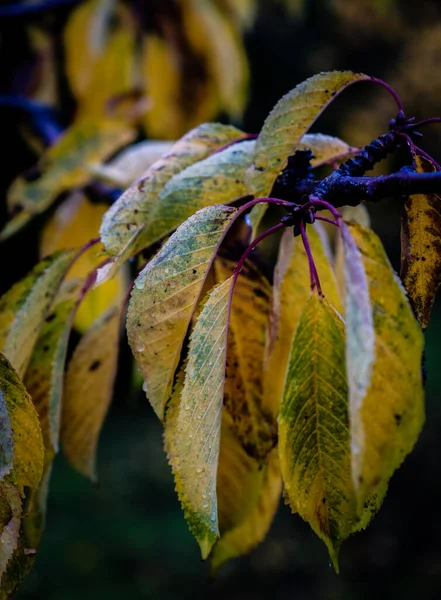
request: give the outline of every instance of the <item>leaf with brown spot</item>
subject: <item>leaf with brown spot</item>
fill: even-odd
[[[61,441],[64,453],[71,465],[81,473],[92,480],[96,480],[96,453],[99,436],[112,396],[116,372],[120,329],[120,308],[113,307],[98,319],[80,340],[68,365],[65,382],[62,411]]]
[[[411,304],[423,330],[427,328],[435,296],[441,282],[441,194],[417,194],[409,197],[404,204],[402,216],[401,243],[401,278],[407,290]],[[413,155],[413,165],[417,173],[428,173],[436,171],[435,165],[429,160],[414,150]]]
[[[0,349],[8,358],[20,376],[23,376],[32,353],[33,348],[53,299],[75,255],[76,250],[67,250],[56,253],[39,262],[30,273],[20,281],[13,285],[0,299]]]

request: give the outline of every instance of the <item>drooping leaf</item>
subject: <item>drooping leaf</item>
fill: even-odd
[[[40,241],[40,256],[44,257],[58,250],[69,248],[80,248],[92,240],[97,238],[102,219],[108,207],[102,203],[90,202],[83,192],[74,192],[59,206],[43,229]],[[81,303],[75,317],[75,327],[81,332],[86,331],[99,316],[112,306],[123,300],[127,293],[128,283],[127,271],[121,266],[118,276],[89,291]],[[96,243],[84,252],[80,256],[69,271],[67,279],[85,278],[103,261],[103,247],[102,243]]]
[[[31,397],[38,414],[43,437],[46,454],[52,457],[58,450],[62,393],[63,389],[64,369],[70,332],[73,324],[74,310],[80,297],[82,286],[81,280],[73,280],[64,284],[45,320],[24,376],[24,383]]]
[[[127,254],[127,244],[133,240],[132,256],[145,247],[149,242],[144,233],[137,235],[137,231],[145,226],[161,192],[167,182],[177,173],[186,167],[205,158],[226,144],[236,139],[243,139],[245,134],[236,128],[215,123],[206,123],[191,131],[175,143],[170,152],[165,155],[151,166],[143,177],[130,186],[126,191],[112,206],[104,216],[100,232],[101,238],[106,250],[110,255],[115,256],[125,249]]]
[[[216,571],[228,560],[248,553],[263,540],[268,531],[277,509],[280,498],[282,483],[277,449],[273,449],[269,455],[267,463],[263,468],[260,493],[256,503],[243,520],[236,526],[222,534],[211,553],[211,562],[212,570]]]
[[[2,480],[7,476],[10,483],[16,485],[21,492],[25,486],[36,489],[40,482],[43,468],[44,448],[38,417],[29,395],[9,361],[0,352],[0,413],[2,417],[1,437],[0,472]]]
[[[247,262],[242,269],[236,283],[232,302],[229,328],[224,399],[224,405],[232,420],[232,427],[246,452],[259,461],[264,460],[277,441],[277,428],[276,415],[268,411],[265,406],[263,383],[263,370],[266,332],[269,314],[269,304],[271,288],[267,280],[252,263]],[[223,281],[232,275],[236,262],[224,258],[218,258],[214,261],[216,281]]]
[[[234,218],[236,210],[227,206],[213,206],[199,211],[184,223],[140,273],[135,283],[128,309],[127,322],[128,339],[138,365],[146,383],[147,396],[159,418],[163,418],[165,405],[170,396],[174,374],[178,364],[183,342],[210,266],[229,225]]]
[[[305,306],[311,295],[310,284],[309,263],[300,237],[294,238],[291,229],[284,231],[280,244],[278,260],[275,269],[271,305],[270,327],[268,332],[266,353],[264,398],[267,404],[266,408],[274,415],[278,415],[284,385],[287,366],[293,338]],[[309,241],[324,295],[331,304],[340,312],[341,302],[336,287],[336,281],[325,250],[320,233],[320,224],[316,223],[307,230]]]
[[[350,404],[352,471],[360,508],[367,498],[386,489],[389,479],[415,444],[424,420],[423,388],[421,366],[423,346],[423,337],[420,326],[414,317],[402,286],[391,267],[379,238],[370,230],[351,223],[348,228],[362,258],[362,264],[369,282],[369,296],[375,336],[375,350],[369,385],[359,404]],[[351,310],[348,296],[347,320],[348,336],[353,335],[354,322],[350,327]],[[351,355],[351,346],[348,339],[347,365],[357,363]],[[365,318],[358,319],[360,330],[358,336],[371,334],[363,329]],[[353,295],[359,291],[349,288],[348,295]]]
[[[286,497],[293,511],[299,513],[326,544],[335,567],[338,571],[338,553],[341,542],[350,535],[354,526],[355,512],[355,501],[351,473],[347,395],[348,391],[345,370],[345,339],[344,324],[335,309],[325,300],[313,293],[302,313],[291,349],[279,421],[279,455]]]
[[[198,210],[206,206],[228,203],[247,195],[243,182],[244,172],[251,162],[254,143],[254,139],[230,146],[184,169],[171,178],[160,193],[156,204],[152,211],[144,232],[143,237],[148,244],[152,244],[170,232]]]
[[[55,253],[42,261],[24,278],[13,286],[0,299],[0,350],[5,354],[20,376],[23,376],[48,310],[66,272],[72,262],[75,254],[74,249]]]
[[[317,118],[333,99],[349,85],[357,81],[369,80],[368,76],[347,71],[334,71],[313,76],[299,85],[279,100],[267,118],[257,139],[253,164],[246,173],[245,182],[249,194],[259,197],[268,196],[270,191],[277,176],[286,165],[288,156],[293,153],[302,136],[306,133]]]
[[[95,119],[101,120],[109,108],[110,102],[133,91],[136,85],[135,70],[135,55],[136,35],[134,21],[130,11],[123,3],[104,0],[88,0],[76,8],[72,12],[64,30],[64,47],[66,55],[66,72],[70,87],[78,103],[78,111],[77,118],[90,120]]]
[[[148,140],[130,146],[117,155],[113,160],[106,164],[98,164],[91,167],[92,174],[117,187],[126,188],[136,180],[142,177],[147,170],[152,165],[164,155],[170,152],[175,142],[170,141]]]
[[[216,486],[220,441],[226,354],[227,318],[229,299],[232,281],[231,277],[213,289],[200,314],[191,336],[185,379],[180,399],[179,409],[174,426],[174,452],[173,461],[177,490],[189,527],[199,544],[203,560],[207,557],[219,535]]]
[[[343,222],[341,226],[341,235],[344,259],[343,266],[345,285],[345,315],[347,334],[346,362],[349,394],[349,410],[351,417],[351,456],[353,477],[355,477],[354,484],[357,490],[359,484],[358,480],[364,460],[365,448],[365,431],[360,417],[367,391],[371,383],[372,370],[376,354],[376,337],[374,328],[373,311],[369,291],[369,282],[365,269],[362,256],[351,234],[354,229]]]
[[[124,125],[116,122],[100,122],[80,122],[71,126],[43,156],[37,167],[41,172],[41,176],[34,181],[27,181],[25,177],[21,176],[14,181],[8,192],[8,204],[11,210],[21,209],[6,226],[0,234],[0,239],[6,239],[12,235],[35,215],[43,212],[51,206],[60,193],[74,187],[83,185],[90,179],[89,164],[103,160],[133,139],[135,132]]]
[[[100,317],[84,335],[78,344],[69,363],[66,375],[63,400],[61,440],[64,454],[72,466],[85,476],[96,479],[95,461],[99,434],[112,397],[114,380],[116,375],[120,325],[120,308],[113,307]]]
[[[401,242],[402,249],[401,256],[401,278],[409,295],[410,303],[424,331],[428,325],[431,311],[435,296],[441,282],[441,194],[417,194],[409,197],[404,204],[402,219]],[[416,172],[421,173],[437,171],[435,165],[417,152],[413,152],[413,161]]]

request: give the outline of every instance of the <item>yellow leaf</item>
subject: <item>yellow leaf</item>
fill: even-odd
[[[41,236],[40,253],[43,257],[58,250],[75,247],[79,248],[98,236],[102,219],[108,207],[104,204],[91,203],[83,193],[77,192],[69,196],[57,209],[44,228]],[[87,330],[97,318],[113,305],[123,300],[127,292],[128,283],[126,269],[119,272],[118,277],[106,282],[98,287],[89,291],[81,303],[75,317],[75,327],[81,332]],[[85,278],[95,269],[102,260],[103,245],[99,243],[94,245],[81,255],[70,270],[67,279]]]
[[[300,237],[293,238],[292,230],[288,229],[284,233],[281,240],[278,259],[275,269],[271,306],[270,326],[267,340],[265,374],[265,390],[264,397],[267,404],[267,409],[274,415],[278,414],[281,401],[289,355],[292,343],[300,318],[305,306],[311,295],[309,268],[309,263]],[[337,310],[341,311],[341,303],[336,287],[336,282],[322,240],[324,233],[319,224],[307,228],[308,237],[324,295]]]
[[[368,496],[386,489],[389,479],[415,444],[424,420],[424,402],[421,369],[423,337],[420,327],[413,315],[404,291],[390,265],[379,238],[370,230],[355,224],[348,224],[349,231],[359,251],[369,284],[369,293],[375,337],[375,352],[367,389],[359,404],[350,404],[352,471],[360,510]],[[358,322],[360,337],[366,334],[361,318]],[[351,330],[349,323],[351,316],[347,302],[348,338]],[[350,343],[347,356],[348,366],[352,362]],[[357,289],[347,291],[349,295],[357,294]]]
[[[299,513],[326,544],[335,567],[338,571],[338,552],[342,541],[348,537],[353,530],[355,518],[355,499],[352,482],[347,401],[348,392],[345,368],[345,339],[344,324],[335,309],[325,300],[313,293],[302,312],[291,350],[279,420],[279,455],[286,497],[293,511]]]
[[[137,231],[146,226],[149,216],[154,209],[159,195],[166,183],[177,173],[186,167],[205,158],[231,141],[243,139],[246,134],[233,127],[212,123],[202,125],[186,134],[183,138],[177,141],[169,152],[151,166],[143,177],[130,186],[126,191],[112,206],[104,216],[100,232],[101,238],[107,252],[113,256],[117,256],[123,250],[128,256],[131,242],[133,245],[130,251],[132,256],[144,248],[150,241],[142,231],[138,236]]]
[[[66,57],[66,72],[70,86],[79,104],[77,118],[81,120],[104,119],[110,101],[133,91],[136,85],[135,72],[135,48],[136,36],[133,18],[129,9],[123,3],[104,0],[90,0],[83,3],[72,12],[64,31],[64,41]]]
[[[200,314],[191,336],[185,379],[180,399],[179,409],[174,427],[174,466],[177,490],[189,527],[199,544],[203,560],[207,557],[219,535],[216,484],[219,453],[225,371],[227,323],[228,306],[232,279],[230,278],[213,289]]]
[[[62,411],[62,423],[61,440],[64,453],[71,465],[81,473],[92,480],[96,480],[96,451],[100,432],[112,397],[114,380],[116,375],[120,326],[120,308],[113,307],[98,319],[84,335],[77,346],[69,363],[66,375]]]
[[[165,405],[171,393],[174,374],[178,364],[183,342],[208,272],[217,249],[236,213],[235,209],[225,206],[214,206],[205,209],[195,214],[183,224],[139,274],[134,286],[128,309],[127,322],[128,339],[138,365],[145,380],[147,396],[159,418],[163,418]]]
[[[22,176],[16,179],[9,189],[7,201],[11,210],[22,209],[19,213],[9,222],[0,234],[0,239],[5,239],[13,234],[24,225],[35,215],[43,212],[52,205],[60,193],[74,187],[82,186],[90,179],[89,164],[103,160],[133,139],[134,131],[121,124],[109,122],[85,122],[72,125],[43,156],[38,165],[43,174],[36,180],[29,182]]]
[[[258,269],[249,262],[244,265],[236,283],[232,302],[229,328],[224,399],[225,408],[232,418],[232,427],[246,452],[251,456],[262,462],[277,442],[277,428],[276,415],[267,409],[263,389],[263,372],[266,332],[269,314],[269,301],[272,287]],[[216,281],[223,281],[232,275],[236,262],[223,258],[216,258],[215,264]]]
[[[257,501],[242,521],[236,526],[224,533],[215,545],[211,554],[211,564],[214,572],[229,559],[249,553],[266,536],[279,504],[282,484],[278,455],[278,450],[274,448],[269,455],[267,464],[263,468],[261,480],[260,492]]]
[[[408,293],[413,309],[424,331],[428,325],[433,302],[441,281],[441,194],[418,194],[409,197],[404,204],[401,239],[402,248],[401,265],[401,277]],[[416,152],[413,157],[416,172],[420,173],[436,171],[436,167],[427,159]]]
[[[75,255],[75,250],[65,250],[52,255],[43,260],[24,278],[11,287],[0,299],[0,350],[5,354],[16,370],[19,376],[23,376],[46,315],[54,297]]]
[[[247,171],[245,182],[249,193],[257,197],[263,197],[268,196],[276,178],[286,165],[288,156],[293,153],[301,139],[321,113],[335,97],[349,85],[357,81],[369,80],[368,76],[347,71],[336,71],[319,74],[308,79],[280,99],[267,118],[257,139],[254,159],[254,163]]]

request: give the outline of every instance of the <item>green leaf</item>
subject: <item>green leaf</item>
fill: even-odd
[[[3,577],[6,572],[9,562],[18,546],[20,531],[21,520],[23,509],[20,494],[16,486],[10,483],[2,482],[0,485],[0,501],[2,517],[0,523],[1,530],[0,541],[0,582],[3,591],[4,586]]]
[[[8,205],[11,210],[21,210],[6,226],[0,234],[0,239],[6,239],[15,233],[35,215],[43,212],[52,205],[59,194],[66,190],[83,185],[90,179],[89,165],[94,162],[103,160],[114,152],[120,147],[130,142],[134,136],[134,131],[122,124],[110,122],[80,122],[75,125],[71,126],[44,155],[37,166],[42,172],[41,176],[34,181],[28,181],[22,176],[14,181],[8,192]]]
[[[176,174],[190,165],[204,159],[211,154],[234,140],[244,139],[245,134],[236,128],[216,123],[206,123],[192,130],[174,144],[171,150],[152,165],[141,179],[133,183],[119,199],[113,204],[104,217],[100,232],[101,238],[107,252],[112,256],[116,256],[124,250],[129,255],[127,247],[128,242],[132,245],[131,254],[132,256],[151,243],[145,232],[137,236],[136,232],[141,228],[145,228],[160,193],[168,181]]]
[[[251,164],[254,145],[254,141],[244,141],[239,144],[232,145],[184,169],[174,176],[163,188],[147,223],[144,238],[148,245],[152,244],[172,231],[199,209],[217,204],[225,204],[247,195],[243,182],[245,170]]]
[[[266,332],[268,322],[271,287],[267,280],[251,262],[247,261],[238,276],[232,301],[228,339],[224,404],[226,410],[232,417],[232,427],[246,452],[251,456],[262,462],[277,442],[277,426],[276,415],[266,409],[263,386],[263,372]],[[232,275],[237,262],[222,258],[217,258],[214,262],[216,281],[223,281]]]
[[[352,286],[355,282],[348,279],[347,323],[348,337],[347,366],[355,370],[358,361],[354,355],[356,349],[362,353],[363,349],[359,341],[364,337],[370,337],[369,322],[373,321],[374,341],[373,364],[369,367],[370,375],[362,397],[357,388],[358,403],[353,403],[354,393],[350,391],[354,381],[349,378],[352,463],[353,480],[356,489],[359,511],[369,496],[383,493],[391,476],[414,446],[424,421],[424,403],[421,367],[423,347],[423,337],[421,329],[413,314],[401,284],[391,267],[379,238],[370,230],[351,223],[347,228],[361,256],[363,269],[369,283],[369,306],[356,304],[353,297],[362,292]],[[356,344],[351,345],[350,336],[354,336],[354,327],[358,327]],[[366,314],[370,306],[370,317]],[[361,310],[363,314],[356,314]]]
[[[13,483],[20,489],[26,486],[36,490],[42,477],[44,454],[44,449],[38,417],[29,395],[14,369],[4,355],[0,353],[0,413],[2,417],[2,434],[0,464],[0,473],[2,480],[7,476],[9,481]]]
[[[186,372],[177,415],[170,434],[173,440],[173,464],[176,482],[176,487],[189,527],[199,544],[203,560],[207,557],[219,535],[216,486],[220,441],[225,371],[228,308],[232,277],[212,289],[200,314],[191,336]]]
[[[160,251],[140,273],[135,283],[129,305],[127,319],[127,330],[129,342],[138,365],[146,383],[147,396],[159,418],[163,418],[165,405],[171,394],[173,379],[179,360],[182,347],[189,325],[215,254],[229,226],[235,218],[236,210],[227,206],[213,206],[201,210],[187,220],[166,243]]]
[[[45,320],[24,377],[24,383],[31,396],[39,417],[46,453],[52,456],[58,451],[61,406],[61,402],[64,380],[64,369],[70,332],[73,324],[75,309],[80,296],[82,285],[81,280],[72,280],[63,286]]]
[[[117,365],[120,325],[120,308],[113,307],[100,317],[83,336],[77,346],[69,363],[66,375],[62,411],[62,421],[61,440],[64,454],[72,466],[85,476],[96,480],[96,451],[100,432],[112,397]]]
[[[309,265],[302,241],[300,237],[293,238],[292,230],[288,229],[283,234],[279,248],[279,254],[274,273],[274,279],[271,303],[270,326],[268,331],[265,366],[265,390],[264,397],[267,404],[267,409],[274,415],[278,414],[283,391],[287,366],[292,343],[302,312],[311,295]],[[317,222],[307,230],[309,241],[324,295],[337,310],[341,312],[341,302],[337,290],[335,278],[322,240],[326,234]]]
[[[291,350],[279,420],[279,455],[286,497],[293,511],[299,513],[326,544],[335,567],[338,571],[338,553],[341,542],[350,535],[354,527],[355,505],[351,473],[347,400],[348,391],[345,369],[345,339],[344,324],[335,309],[325,300],[313,294],[306,305],[300,319]]]
[[[409,197],[405,202],[402,217],[401,243],[402,247],[401,258],[401,277],[408,293],[411,304],[424,331],[428,325],[435,296],[441,282],[441,194],[418,194]],[[413,151],[413,161],[416,172],[425,173],[436,171],[435,165],[416,151]]]
[[[53,254],[42,261],[24,278],[17,283],[0,298],[0,349],[8,358],[20,376],[23,376],[48,310],[66,272],[75,256],[76,250],[67,250]]]
[[[246,516],[235,526],[222,534],[211,553],[211,564],[213,572],[217,571],[224,563],[231,559],[248,553],[263,540],[267,533],[274,517],[279,503],[282,484],[277,449],[273,449],[269,455],[268,460],[262,470],[262,474],[260,478],[260,488],[257,500]],[[221,467],[222,454],[219,462]]]
[[[256,197],[263,197],[268,196],[276,178],[286,165],[288,156],[294,152],[303,135],[307,132],[313,123],[334,98],[348,86],[357,81],[366,81],[370,79],[368,76],[347,71],[322,73],[308,79],[299,85],[279,100],[265,121],[256,143],[254,159],[254,163],[248,170],[245,177],[245,182],[248,192]]]

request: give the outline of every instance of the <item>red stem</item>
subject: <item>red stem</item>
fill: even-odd
[[[338,227],[339,227],[339,223],[332,219],[325,217],[317,215],[315,217],[316,221],[317,220],[326,222],[334,225]]]
[[[308,260],[310,271],[311,291],[314,291],[315,287],[317,287],[317,291],[320,296],[323,297],[323,293],[321,287],[320,282],[316,268],[309,242],[306,232],[305,225],[303,219],[299,223],[302,240]]]
[[[397,93],[389,84],[382,80],[371,76],[370,81],[377,83],[386,89],[391,95],[394,99],[399,109],[399,111],[403,111],[403,105],[400,97]]]
[[[336,208],[328,202],[317,198],[313,198],[301,207],[305,209],[320,206],[325,209],[329,210],[336,220],[337,223],[339,223],[342,217]]]

